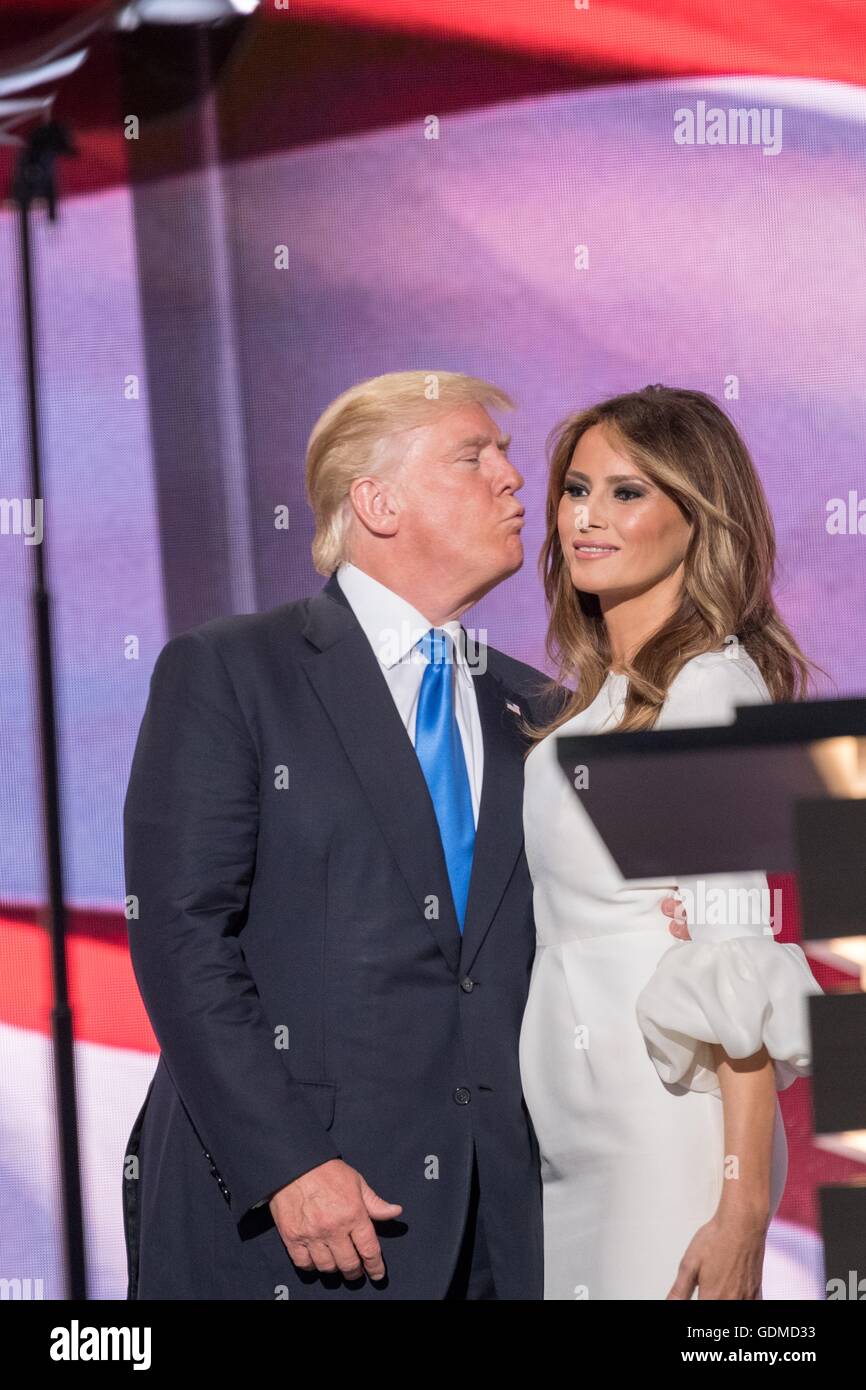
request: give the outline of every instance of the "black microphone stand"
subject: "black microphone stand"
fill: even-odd
[[[59,1128],[62,1187],[62,1215],[67,1299],[82,1300],[87,1298],[77,1120],[72,1015],[68,994],[66,950],[66,915],[63,889],[56,715],[53,678],[50,603],[45,574],[45,527],[39,541],[33,548],[35,561],[33,599],[37,661],[39,725],[42,775],[44,840],[49,883],[48,926],[51,938],[53,991],[52,1028],[55,1091]],[[47,204],[49,220],[56,221],[55,157],[76,154],[62,125],[48,121],[35,130],[20,153],[11,184],[11,198],[19,209],[23,320],[27,387],[31,494],[34,509],[43,498],[40,453],[30,217],[32,201],[42,198]]]

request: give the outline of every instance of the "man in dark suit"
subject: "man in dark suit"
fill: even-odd
[[[329,578],[318,595],[262,613],[217,619],[169,640],[158,657],[132,767],[123,820],[129,936],[134,970],[162,1055],[128,1144],[123,1185],[130,1299],[541,1299],[543,1292],[539,1153],[519,1085],[518,1038],[535,946],[531,886],[522,846],[523,720],[552,714],[543,674],[485,644],[468,642],[459,615],[522,565],[520,477],[487,407],[508,408],[510,400],[487,383],[453,374],[398,373],[360,384],[331,404],[312,432],[306,482],[316,521],[313,561]]]

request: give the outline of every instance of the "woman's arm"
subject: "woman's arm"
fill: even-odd
[[[724,1110],[725,1156],[725,1183],[719,1206],[720,1211],[735,1213],[748,1212],[764,1222],[769,1222],[772,1148],[776,1111],[776,1091],[773,1065],[765,1046],[750,1058],[732,1059],[719,1044],[713,1044]]]
[[[749,1058],[732,1059],[719,1044],[712,1045],[724,1110],[724,1180],[721,1198],[714,1217],[697,1231],[684,1255],[668,1299],[689,1299],[697,1284],[700,1299],[727,1300],[760,1299],[765,1240],[770,1218],[771,1167],[776,1106],[774,1066],[765,1046]]]

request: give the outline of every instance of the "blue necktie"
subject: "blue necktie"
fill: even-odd
[[[431,795],[439,828],[457,917],[462,933],[469,890],[475,839],[475,829],[470,784],[459,730],[455,716],[452,647],[450,636],[441,629],[431,628],[415,645],[428,660],[421,681],[416,719],[415,749]]]

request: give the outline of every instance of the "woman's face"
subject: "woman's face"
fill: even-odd
[[[575,589],[617,600],[647,591],[676,572],[685,555],[692,528],[677,504],[635,466],[608,438],[602,426],[588,428],[577,443],[564,483],[558,514],[558,530],[564,556]]]

